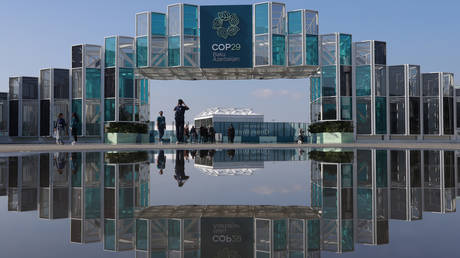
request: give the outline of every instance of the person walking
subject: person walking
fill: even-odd
[[[57,116],[57,121],[55,122],[54,129],[56,137],[56,143],[62,145],[64,144],[63,138],[64,138],[66,133],[65,133],[67,125],[66,121],[65,121],[63,113],[59,113],[58,118]]]
[[[177,106],[174,108],[175,114],[175,118],[176,134],[177,142],[175,143],[183,143],[184,141],[184,125],[185,115],[185,111],[189,110],[189,108],[184,102],[181,98],[180,100],[179,98]]]
[[[159,143],[161,144],[163,139],[161,138],[163,138],[166,127],[166,121],[164,116],[163,115],[163,111],[161,111],[160,110],[159,115],[157,118],[157,127],[159,134]]]
[[[196,143],[197,141],[197,135],[198,137],[197,131],[195,127],[195,126],[192,125],[192,127],[190,131],[191,137],[191,141],[192,143]]]
[[[228,138],[228,142],[230,143],[234,143],[235,134],[235,130],[233,126],[233,124],[231,124],[227,131]]]
[[[189,126],[187,123],[184,128],[185,139],[186,140],[184,141],[188,143],[190,139],[190,133]]]
[[[74,145],[76,144],[78,140],[77,137],[80,127],[80,120],[77,114],[78,113],[74,113],[76,112],[72,113],[71,124],[71,134],[73,138],[72,145]]]

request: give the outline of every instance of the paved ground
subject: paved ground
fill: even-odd
[[[84,143],[73,146],[69,144],[64,145],[46,144],[0,144],[0,153],[27,152],[44,152],[67,151],[119,151],[142,150],[175,149],[245,149],[264,148],[268,149],[293,148],[371,148],[398,149],[437,149],[460,150],[460,143],[436,143],[432,142],[416,143],[404,143],[393,142],[389,143],[363,143],[341,144],[329,144],[325,145],[315,144],[237,144],[167,144],[162,145],[156,144],[122,144],[118,145],[98,144],[84,144]]]

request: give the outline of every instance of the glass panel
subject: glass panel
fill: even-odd
[[[306,26],[305,30],[306,34],[317,35],[319,30],[318,29],[318,16],[317,12],[306,10],[305,13],[305,26]]]
[[[352,67],[350,66],[340,66],[340,95],[343,96],[350,96],[354,95],[352,93]]]
[[[272,59],[272,64],[275,65],[279,65],[284,66],[285,64],[285,36],[281,35],[273,35],[272,38],[272,46],[273,44],[272,51],[273,54]]]
[[[65,69],[54,69],[54,98],[57,99],[68,99],[69,97],[69,70]]]
[[[337,113],[336,98],[334,97],[323,97],[322,102],[322,120],[336,120],[337,118]]]
[[[337,61],[336,58],[336,47],[337,43],[336,41],[337,39],[335,34],[333,35],[323,35],[320,37],[321,41],[321,65],[325,66],[326,65],[335,65]]]
[[[185,36],[184,39],[184,66],[200,67],[199,66],[199,58],[200,54],[199,49],[199,41],[197,37],[189,37]]]
[[[424,153],[424,186],[427,187],[440,187],[441,185],[441,160],[440,151],[435,150],[431,151],[427,151],[422,152]]]
[[[354,230],[353,224],[353,220],[346,220],[342,222],[342,237],[341,239],[342,251],[347,252],[345,251],[350,251],[354,250],[354,239],[353,232],[354,234],[353,228]]]
[[[38,136],[38,119],[39,115],[38,108],[38,102],[33,100],[23,100],[23,110],[22,114],[23,118],[22,125],[22,136]]]
[[[83,79],[82,78],[82,69],[73,69],[72,72],[72,98],[82,98]]]
[[[389,69],[389,92],[390,96],[404,96],[405,94],[405,70],[404,66],[390,66]]]
[[[115,221],[113,220],[104,219],[104,250],[115,250],[115,225]]]
[[[391,187],[405,187],[406,185],[406,165],[405,161],[406,161],[405,151],[392,151],[394,150],[390,151],[390,159]]]
[[[420,67],[418,66],[409,66],[409,96],[420,96]]]
[[[180,35],[181,33],[181,10],[180,12],[181,6],[179,5],[168,6],[168,34],[169,36],[173,36]]]
[[[359,187],[357,191],[358,199],[357,201],[358,205],[358,218],[361,219],[365,219],[369,220],[372,219],[372,189],[360,188]]]
[[[375,95],[378,96],[386,96],[386,76],[387,70],[386,66],[377,66],[376,64],[375,69]]]
[[[162,13],[151,13],[151,24],[152,22],[151,30],[151,34],[154,35],[158,35],[165,36],[166,34],[166,15]]]
[[[370,40],[365,42],[359,42],[355,43],[355,65],[358,66],[367,65],[371,65],[371,44]]]
[[[308,251],[316,251],[320,250],[320,238],[321,234],[320,229],[320,221],[318,220],[308,220],[307,230],[308,230],[307,234],[307,238],[308,242],[307,241],[308,247]]]
[[[176,37],[169,37],[168,40],[168,66],[179,66],[180,64],[180,37],[178,36],[174,36]]]
[[[388,186],[387,173],[388,173],[387,166],[387,151],[385,150],[376,150],[376,183],[377,187],[386,187]]]
[[[266,35],[262,36],[256,36],[255,41],[256,46],[255,47],[256,62],[256,66],[263,65],[268,65],[269,63],[269,48],[268,37],[269,36]]]
[[[322,69],[322,79],[321,77],[322,83],[322,95],[325,96],[335,96],[336,94],[336,66],[323,66]]]
[[[134,39],[129,37],[120,37],[118,38],[119,50],[118,56],[119,60],[118,59],[119,63],[118,62],[119,67],[133,67],[135,66],[134,57]]]
[[[289,54],[288,58],[289,58],[288,62],[289,66],[297,66],[302,65],[302,57],[303,59],[302,50],[302,36],[300,35],[292,35],[288,37],[288,50]]]
[[[422,75],[423,87],[423,96],[439,96],[439,73],[432,73],[430,74],[424,74]]]
[[[357,121],[356,120],[357,126],[357,133],[360,134],[371,134],[371,102],[370,98],[366,98],[361,97],[357,98],[356,97],[357,119],[356,117]]]
[[[17,113],[18,115],[19,109],[19,105],[18,100],[11,100],[13,101],[9,101],[9,122],[8,135],[11,136],[18,136],[18,127],[19,123]]]
[[[80,99],[73,99],[72,102],[72,113],[76,113],[78,117],[80,120],[81,122],[82,116],[82,100]],[[82,129],[81,124],[78,129],[78,135],[81,135],[82,133]]]
[[[85,188],[85,199],[84,203],[85,207],[85,218],[89,219],[93,219],[100,218],[101,216],[101,192],[100,188]]]
[[[133,121],[134,119],[134,100],[126,99],[120,99],[119,116],[119,121]]]
[[[448,73],[444,73],[443,76],[442,81],[443,79],[443,94],[445,97],[454,95],[454,78],[453,74]]]
[[[11,100],[15,99],[19,99],[19,90],[20,78],[14,77],[16,78],[9,78],[9,92],[10,98]]]
[[[85,67],[88,68],[101,68],[101,59],[102,53],[101,48],[100,46],[86,45],[85,62]]]
[[[72,68],[78,68],[82,67],[82,45],[78,45],[76,46],[72,46]]]
[[[410,186],[413,187],[421,187],[422,176],[422,172],[421,167],[422,167],[421,160],[421,151],[417,150],[411,150],[410,153]]]
[[[93,100],[91,101],[86,101],[86,135],[100,135],[101,121],[101,113],[100,108],[101,104],[99,100]]]
[[[386,98],[384,97],[376,97],[375,100],[375,126],[376,134],[386,134],[387,132],[387,128],[386,130],[387,124],[387,119],[386,114],[387,116]]]
[[[152,37],[151,42],[151,52],[152,50],[151,57],[151,66],[156,67],[163,67],[167,66],[167,58],[168,48],[167,44],[168,39],[165,37]]]
[[[405,134],[405,103],[404,98],[390,98],[390,133],[393,134]]]
[[[358,187],[371,187],[372,185],[372,154],[371,150],[358,150],[357,153],[357,179]]]
[[[279,220],[274,220],[273,223],[273,245],[274,251],[282,251],[287,250],[287,223],[286,219],[281,219]]]
[[[189,5],[185,4],[184,7],[184,35],[187,35],[198,36],[198,10],[197,6]]]
[[[266,4],[260,4],[255,6],[255,34],[261,34],[268,33],[268,24],[269,20],[268,19],[268,3],[264,3]]]
[[[136,38],[136,67],[144,67],[148,65],[148,37],[139,37],[141,38]]]
[[[423,122],[424,134],[438,134],[440,133],[439,122],[439,116],[440,118],[439,109],[439,98],[434,97],[424,97],[423,100],[423,104],[424,120]]]
[[[34,77],[22,77],[22,95],[23,99],[38,99],[38,78]]]
[[[148,221],[143,219],[136,219],[136,250],[142,250],[147,251],[148,243],[148,230],[149,232],[148,225]]]
[[[302,12],[300,11],[297,11],[293,12],[288,12],[288,33],[291,34],[301,34],[302,32]]]
[[[343,65],[352,65],[352,58],[351,54],[352,50],[352,39],[351,35],[341,34],[340,35],[340,64]]]
[[[356,96],[370,96],[371,94],[371,69],[370,65],[365,65],[367,66],[357,66],[356,69]]]
[[[113,67],[115,66],[116,54],[116,37],[105,38],[105,67]]]
[[[47,70],[41,70],[40,73],[40,99],[49,99],[51,94],[50,95],[51,77],[51,70],[49,69],[45,69]]]
[[[386,42],[375,41],[374,44],[374,55],[375,55],[374,59],[375,59],[374,61],[376,65],[385,65],[387,64],[386,59]]]
[[[181,245],[180,228],[180,220],[170,219],[168,219],[168,250],[180,250]]]
[[[337,187],[337,169],[338,171],[337,165],[333,164],[324,164],[322,174],[323,172],[323,186],[326,187]]]
[[[86,98],[89,99],[99,99],[101,95],[101,70],[99,69],[91,68],[87,68],[86,71]]]
[[[326,219],[336,219],[337,217],[337,208],[338,204],[337,189],[331,188],[324,188],[323,193],[324,194],[323,213],[322,217]]]
[[[443,116],[444,134],[447,135],[453,135],[454,133],[454,115],[453,98],[451,97],[444,97],[443,100]]]
[[[115,97],[115,68],[106,68],[104,74],[105,79],[104,80],[104,97],[107,98],[111,97]]]
[[[352,98],[350,97],[340,97],[341,101],[340,106],[341,104],[341,119],[344,120],[352,120]]]
[[[270,222],[271,221],[267,220],[256,219],[256,250],[267,251],[271,250],[270,249]]]
[[[281,4],[272,3],[272,32],[273,34],[277,34],[284,35],[286,32],[286,17],[285,6]]]
[[[316,35],[306,35],[306,65],[319,65],[318,54],[318,36]]]
[[[341,173],[342,187],[353,187],[353,165],[351,164],[342,164],[341,167]]]
[[[104,102],[104,121],[115,121],[115,99],[105,99]]]
[[[421,129],[420,128],[420,98],[414,97],[410,97],[409,100],[409,126],[410,134],[420,134]]]
[[[119,97],[122,98],[134,98],[134,74],[133,69],[129,68],[120,68],[119,71]]]
[[[136,36],[144,36],[148,35],[148,13],[142,13],[136,15]]]
[[[132,188],[120,188],[119,191],[119,206],[118,210],[120,219],[121,218],[131,218],[133,217],[134,209],[134,189]]]
[[[311,98],[312,102],[313,101],[321,97],[321,79],[318,77],[311,77],[310,80]]]

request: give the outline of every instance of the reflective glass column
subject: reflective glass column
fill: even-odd
[[[287,31],[288,37],[288,66],[314,65],[319,65],[318,54],[318,12],[307,10],[288,11],[288,27]]]
[[[35,137],[39,136],[39,121],[40,117],[39,110],[39,79],[36,77],[9,77],[9,84],[10,103],[9,115],[10,119],[9,136],[14,136]]]
[[[167,60],[168,44],[167,33],[166,14],[155,12],[144,12],[136,14],[136,36],[135,40],[136,58],[136,67],[167,67]]]

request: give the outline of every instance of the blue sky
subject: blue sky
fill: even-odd
[[[100,1],[81,0],[76,2],[53,0],[41,1],[1,0],[0,7],[0,91],[8,91],[8,77],[18,75],[38,76],[39,69],[49,67],[69,68],[71,45],[82,43],[103,44],[103,37],[111,35],[134,35],[135,13],[148,10],[165,12],[168,4],[179,2],[166,0]],[[335,0],[307,1],[303,0],[285,0],[287,10],[312,9],[320,11],[320,33],[341,32],[353,34],[353,41],[372,39],[387,41],[388,64],[420,64],[423,72],[446,71],[460,75],[460,22],[459,17],[460,1],[448,0],[429,1],[425,0],[383,1],[355,0],[351,1]],[[151,110],[154,117],[160,108],[166,111],[167,118],[171,121],[173,107],[178,97],[183,98],[192,109],[187,116],[189,120],[205,108],[214,106],[231,107],[251,107],[257,112],[265,115],[267,121],[306,121],[308,109],[308,84],[306,80],[276,80],[272,81],[159,81],[151,82]],[[255,1],[202,0],[187,2],[202,5],[235,4],[249,4]]]

